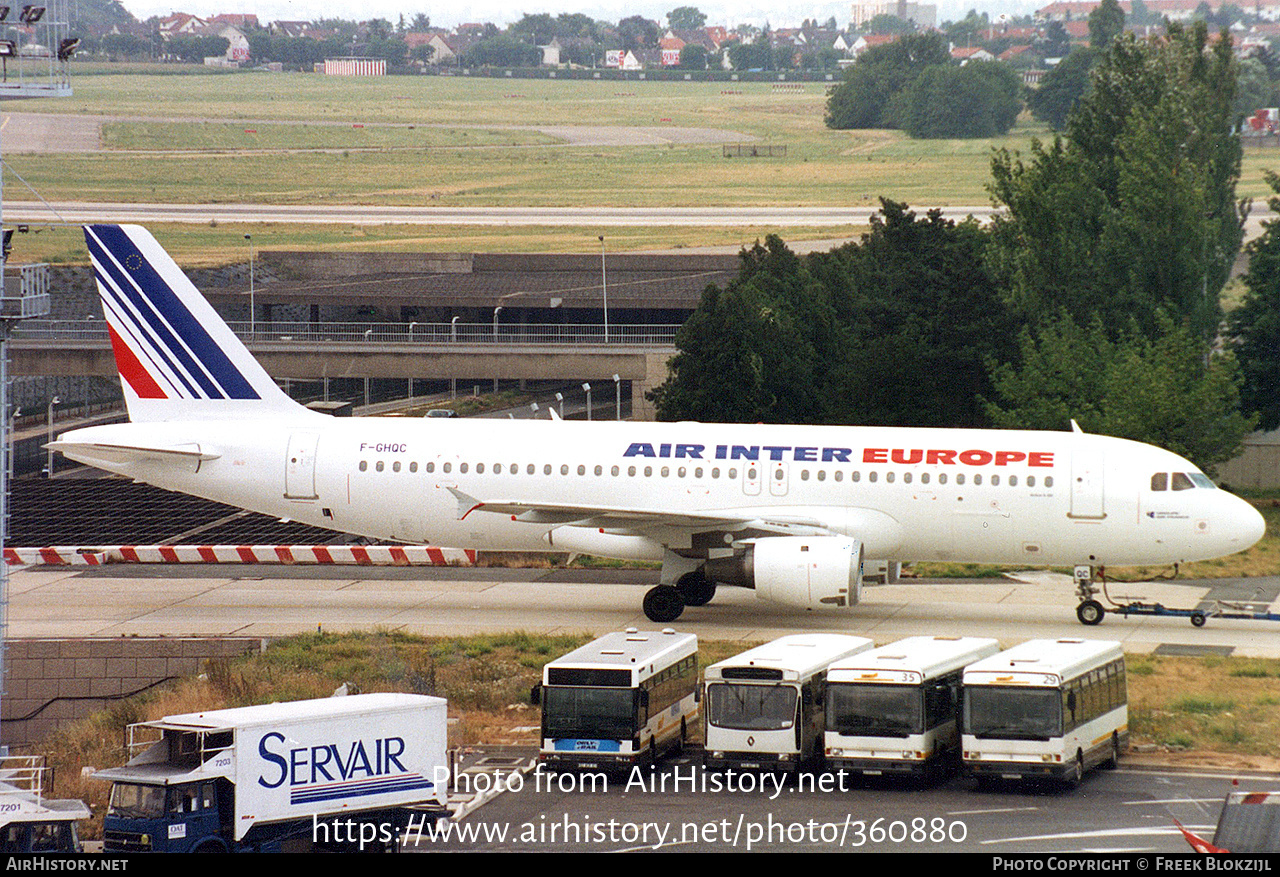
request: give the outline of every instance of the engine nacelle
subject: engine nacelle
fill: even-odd
[[[745,552],[734,556],[709,560],[705,567],[707,576],[717,582],[754,588],[758,597],[765,600],[806,609],[843,609],[852,607],[860,598],[862,579],[862,542],[842,536],[778,536],[744,540]]]

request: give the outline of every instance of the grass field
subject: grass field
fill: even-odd
[[[99,64],[73,77],[73,97],[22,102],[18,110],[104,117],[102,153],[8,154],[7,163],[46,199],[138,202],[497,206],[666,206],[875,205],[881,196],[915,205],[987,205],[991,149],[1028,150],[1033,138],[1052,134],[1026,115],[1006,138],[916,142],[895,131],[832,132],[821,123],[828,85],[808,82],[797,90],[777,90],[767,83],[549,81],[458,77],[349,78],[255,72],[176,75],[106,72]],[[577,238],[594,238],[595,229],[466,231],[443,228],[338,233],[374,239],[377,246],[450,250],[578,250]],[[770,230],[649,229],[609,236],[621,249],[747,244]],[[1247,153],[1240,196],[1265,198],[1264,168],[1280,165],[1280,150]],[[720,145],[685,129],[711,130],[717,138],[787,147],[784,156],[725,158]],[[614,143],[569,144],[526,126],[596,126],[610,130]],[[334,245],[334,231],[313,227],[282,232],[278,237],[299,248]],[[675,142],[657,145],[645,138],[617,138],[617,129],[670,130]],[[196,262],[208,262],[227,253],[213,236],[191,251]],[[830,229],[784,229],[788,241],[836,237]],[[6,195],[29,200],[10,179]]]

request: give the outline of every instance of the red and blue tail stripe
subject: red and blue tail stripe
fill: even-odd
[[[175,278],[163,276],[144,249],[153,249],[155,241],[144,230],[111,225],[94,225],[85,227],[86,240],[97,277],[119,370],[137,396],[146,399],[256,400],[261,398],[252,383],[213,337],[172,285]],[[190,283],[178,272],[181,282]]]

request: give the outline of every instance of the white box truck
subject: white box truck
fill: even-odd
[[[184,852],[223,851],[396,850],[407,832],[445,815],[448,769],[446,758],[446,700],[428,696],[382,693],[263,705],[170,716],[129,727],[131,759],[123,767],[98,771],[94,776],[113,783],[104,828],[105,852]]]

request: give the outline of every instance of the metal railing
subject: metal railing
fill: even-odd
[[[610,325],[607,332],[601,324],[564,324],[494,325],[490,323],[436,323],[418,322],[402,323],[336,322],[332,323],[288,322],[257,323],[252,328],[247,321],[228,323],[240,339],[255,342],[315,342],[452,345],[504,344],[517,345],[566,345],[672,346],[680,325]],[[102,320],[27,320],[13,334],[14,340],[108,341],[106,325]]]

